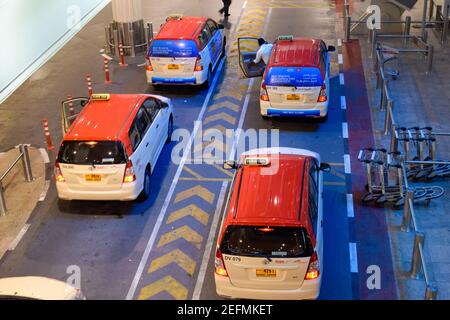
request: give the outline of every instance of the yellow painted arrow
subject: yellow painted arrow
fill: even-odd
[[[217,124],[212,127],[208,128],[209,129],[214,129],[219,130],[225,137],[225,135],[230,138],[234,135],[234,133],[233,129],[228,129],[224,127],[224,126],[220,124]]]
[[[212,141],[205,141],[194,146],[194,152],[198,152],[203,151],[203,153],[206,153],[206,149],[211,156],[214,150],[215,154],[220,153],[224,154],[226,147],[227,149],[226,142],[224,141],[214,140]]]
[[[188,293],[188,289],[172,277],[170,276],[165,276],[165,277],[142,288],[138,297],[139,300],[146,300],[161,292],[166,292],[176,299],[179,300],[186,300]]]
[[[148,274],[156,271],[167,266],[172,263],[176,263],[177,264],[190,275],[194,274],[196,264],[194,260],[179,249],[176,249],[158,258],[153,260],[148,270]]]
[[[185,225],[174,230],[166,233],[162,235],[160,239],[157,247],[161,247],[174,241],[180,238],[182,238],[189,242],[193,244],[199,249],[200,249],[202,241],[203,241],[203,237],[195,231],[190,228],[190,227]]]
[[[237,112],[239,111],[241,107],[232,102],[226,101],[228,102],[223,102],[211,105],[212,106],[208,107],[208,111],[214,111],[222,108],[226,108],[231,110]],[[223,94],[219,94],[214,97],[216,98],[221,97],[226,95]]]
[[[207,189],[200,185],[197,185],[193,187],[184,191],[177,193],[176,197],[175,198],[175,203],[182,201],[191,197],[197,196],[201,198],[211,204],[213,203],[215,195]]]
[[[236,123],[236,118],[223,112],[220,112],[220,113],[209,116],[204,119],[203,123],[204,125],[211,122],[218,120],[223,120],[233,125]]]
[[[204,225],[207,225],[209,217],[207,213],[203,210],[198,207],[194,204],[190,204],[190,205],[175,211],[170,214],[166,223],[167,224],[169,224],[182,218],[187,216],[191,216],[193,217]]]

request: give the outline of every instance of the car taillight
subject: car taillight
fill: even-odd
[[[147,57],[146,60],[146,70],[149,71],[153,71],[153,66],[152,68],[151,62],[149,57]]]
[[[215,262],[215,272],[217,275],[224,276],[228,276],[227,270],[226,270],[221,251],[218,249],[216,253]]]
[[[310,259],[310,260],[307,272],[305,276],[305,280],[311,280],[316,279],[319,277],[320,269],[317,253],[315,252],[314,252]]]
[[[124,183],[129,183],[135,181],[136,179],[135,173],[133,167],[131,160],[129,160],[126,165],[125,172],[123,180]]]
[[[321,88],[319,96],[317,102],[325,102],[327,101],[326,88],[326,84],[323,84]]]
[[[202,71],[203,69],[201,58],[202,57],[198,56],[197,57],[195,65],[194,71]]]
[[[269,101],[269,97],[267,92],[265,83],[263,82],[261,86],[260,93],[260,100],[265,101]]]
[[[56,182],[64,182],[65,180],[65,179],[62,173],[60,168],[59,163],[57,160],[55,163],[54,170],[54,174]]]

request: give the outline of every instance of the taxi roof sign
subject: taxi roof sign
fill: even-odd
[[[167,16],[166,21],[173,20],[179,20],[183,18],[183,14],[171,14]]]
[[[280,35],[279,37],[278,35],[278,40],[285,40],[292,41],[294,37],[292,36],[294,35]]]
[[[90,100],[109,100],[110,98],[110,94],[108,93],[102,93],[100,94],[92,94],[90,98],[92,99]]]
[[[245,157],[244,164],[246,166],[266,166],[270,164],[270,162],[269,158],[265,157],[247,157],[246,159]]]

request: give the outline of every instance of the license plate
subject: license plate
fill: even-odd
[[[287,95],[286,99],[289,100],[300,100],[300,95],[298,94],[287,94]]]
[[[92,182],[96,182],[101,181],[101,175],[99,174],[89,174],[85,175],[85,181]]]
[[[256,269],[256,276],[259,277],[276,277],[277,271],[276,273],[276,269]]]
[[[177,64],[169,64],[168,67],[169,70],[177,70],[179,69],[179,65]]]

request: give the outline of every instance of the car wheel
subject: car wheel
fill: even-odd
[[[328,117],[328,112],[325,116],[317,118],[318,120],[318,122],[323,123],[327,121]]]
[[[145,173],[144,182],[142,191],[140,195],[140,200],[146,200],[150,196],[151,190],[151,171],[149,167],[147,167]]]
[[[207,79],[204,84],[204,86],[206,89],[210,88],[210,87],[212,83],[212,70],[211,65],[208,69]]]
[[[170,143],[172,141],[171,139],[173,131],[173,121],[172,114],[169,119],[168,128],[168,134],[167,138],[166,143]]]
[[[272,117],[270,117],[266,115],[261,115],[264,120],[267,120],[271,118]]]

